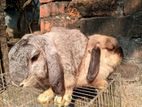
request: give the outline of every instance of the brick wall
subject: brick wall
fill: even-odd
[[[142,24],[142,23],[137,20],[139,20],[141,15],[142,15],[139,11],[142,9],[142,1],[140,0],[107,0],[103,1],[99,0],[64,0],[40,0],[40,28],[42,32],[50,31],[51,27],[54,26],[62,26],[70,28],[79,28],[84,34],[89,35],[95,33],[99,33],[118,36],[123,35],[128,35],[129,30],[132,30],[133,24],[137,25],[138,24]]]
[[[70,2],[68,1],[64,1],[52,2],[52,0],[41,0],[40,3],[40,27],[42,32],[50,31],[50,28],[53,26],[57,26],[70,27],[72,28],[77,25],[75,24],[79,19],[79,14],[77,10],[74,9],[76,8],[73,8],[69,7]]]

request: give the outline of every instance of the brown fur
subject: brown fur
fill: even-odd
[[[93,35],[89,37],[89,41],[87,47],[85,55],[82,61],[82,63],[80,69],[80,73],[78,74],[78,78],[77,85],[86,85],[89,83],[86,80],[86,76],[88,72],[89,63],[90,61],[91,55],[90,53],[93,47],[97,44],[101,51],[100,63],[99,72],[96,78],[92,83],[92,85],[96,86],[95,85],[96,80],[97,81],[104,80],[108,77],[109,74],[113,72],[114,68],[121,62],[122,58],[120,55],[122,53],[118,53],[114,52],[118,49],[119,46],[117,40],[115,38],[103,35]],[[109,41],[111,43],[108,43],[108,39]],[[113,47],[115,48],[112,48]]]

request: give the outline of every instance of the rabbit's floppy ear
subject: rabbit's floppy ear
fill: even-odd
[[[48,72],[49,76],[49,81],[51,85],[54,92],[59,95],[64,95],[65,88],[64,85],[64,75],[63,70],[59,57],[57,53],[54,53],[56,54],[49,56],[48,54],[48,60],[47,58],[48,62],[48,66],[49,74]]]
[[[101,52],[99,47],[97,46],[96,46],[92,49],[90,62],[87,75],[87,80],[89,83],[93,81],[96,77],[99,71],[100,61],[100,56]]]
[[[56,93],[54,94],[60,95],[64,95],[65,91],[64,82],[64,77],[63,68],[61,63],[60,58],[58,54],[55,46],[53,42],[49,40],[50,41],[46,41],[46,44],[44,48],[45,50],[47,60],[48,68],[48,73],[49,81],[53,91]]]
[[[20,47],[23,46],[27,45],[29,41],[29,38],[33,35],[29,34],[27,34],[23,36],[22,39],[19,40],[13,47],[13,49],[12,47],[9,53],[9,54],[14,55],[17,51],[17,49],[18,51]]]
[[[23,46],[27,45],[28,41],[27,39],[22,39],[16,43],[13,47],[13,48],[10,49],[9,53],[9,57],[15,55],[17,53],[17,49],[18,51],[20,47]]]

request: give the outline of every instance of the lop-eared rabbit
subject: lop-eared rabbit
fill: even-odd
[[[122,50],[118,43],[118,41],[113,37],[102,35],[96,34],[88,37],[88,38],[84,35],[78,30],[74,29],[68,29],[60,27],[53,27],[50,32],[43,34],[27,34],[20,39],[11,49],[9,53],[9,59],[10,75],[13,82],[15,84],[22,87],[33,87],[43,89],[44,91],[38,98],[38,102],[49,104],[54,99],[54,103],[60,106],[67,106],[70,102],[72,93],[74,88],[78,86],[86,86],[90,85],[95,87],[99,89],[104,89],[107,85],[106,77],[107,78],[109,74],[113,72],[115,67],[121,63],[122,57]]]

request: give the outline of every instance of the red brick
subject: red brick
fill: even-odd
[[[66,5],[62,3],[63,4],[59,5],[59,11],[58,9],[59,13],[63,13],[61,14],[65,13],[65,11]]]
[[[45,27],[43,26],[45,26],[44,21],[43,19],[40,19],[40,31],[43,32],[44,32]]]
[[[52,21],[50,22],[44,19],[40,19],[40,31],[43,32],[49,32],[51,29],[52,25]]]
[[[54,1],[55,0],[40,0],[40,3],[46,3]]]
[[[44,4],[40,6],[40,17],[46,17],[50,16],[51,11],[50,13],[51,10],[49,5],[48,7],[47,4]]]
[[[52,3],[42,4],[40,7],[40,16],[41,18],[46,17],[57,15],[61,14],[65,14],[65,10],[68,4],[68,2],[50,2]]]
[[[54,15],[58,15],[59,14],[58,10],[60,9],[58,8],[56,3],[52,3],[51,6],[51,15],[53,16]]]
[[[50,31],[52,26],[64,27],[75,28],[77,27],[78,18],[74,19],[69,19],[65,17],[67,16],[60,16],[63,17],[59,19],[55,17],[43,18],[41,20],[40,29],[41,27],[41,32],[45,32]]]
[[[45,26],[44,31],[48,31],[47,32],[51,31],[52,23],[53,22],[45,21]]]

